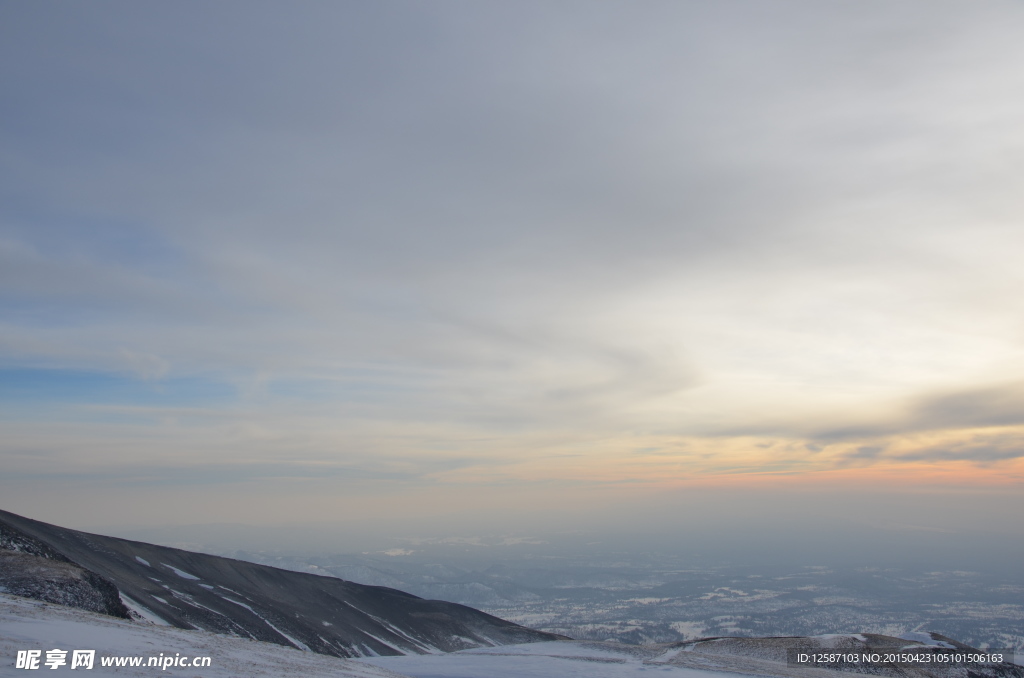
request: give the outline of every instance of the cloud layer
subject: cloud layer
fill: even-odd
[[[669,486],[737,476],[882,471],[894,466],[996,482],[1021,478],[1024,449],[1024,269],[1019,264],[1024,169],[1022,8],[1014,3],[736,3],[356,3],[160,5],[112,2],[86,7],[10,3],[0,11],[0,76],[8,101],[0,169],[0,373],[5,477],[26,506],[60,501],[41,488],[103,485],[112,501],[133,482],[203,493],[259,479],[262,493],[312,476],[388,496],[439,497],[450,486],[584,487],[592,498],[609,487]]]

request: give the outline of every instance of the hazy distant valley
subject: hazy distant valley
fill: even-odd
[[[821,678],[835,670],[907,678],[964,678],[964,668],[951,665],[791,665],[786,652],[800,648],[872,652],[920,646],[927,656],[949,649],[1022,647],[1021,576],[1008,560],[995,561],[988,574],[964,570],[920,571],[905,567],[760,564],[756,566],[701,562],[700,543],[686,542],[686,556],[640,547],[643,535],[595,541],[595,533],[560,534],[547,539],[516,536],[394,539],[403,545],[351,554],[243,551],[216,553],[192,543],[189,550],[71,530],[0,510],[0,655],[28,663],[27,648],[92,645],[105,668],[147,668],[171,655],[153,655],[153,648],[178,648],[174,656],[208,657],[203,675],[312,675],[448,677],[453,678],[586,675],[595,678],[622,678],[652,669],[691,678],[746,674],[796,678]],[[1023,678],[1024,672],[1010,657],[970,668],[974,678]],[[311,660],[302,654],[330,655],[335,663]],[[11,662],[0,664],[0,675],[10,675]],[[776,549],[773,556],[794,554]]]
[[[549,546],[528,543],[506,544],[456,540],[376,553],[319,555],[234,551],[223,554],[279,567],[339,577],[360,583],[394,587],[422,597],[466,604],[529,627],[584,639],[638,643],[667,642],[706,636],[765,636],[868,632],[896,635],[927,628],[981,647],[1013,647],[1024,652],[1024,573],[941,570],[908,567],[768,566],[695,565],[683,556],[660,553],[592,553],[584,557],[552,554]]]

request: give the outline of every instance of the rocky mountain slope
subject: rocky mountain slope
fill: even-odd
[[[0,522],[0,591],[12,594],[125,618],[129,618],[129,612],[121,600],[117,588],[109,581],[81,567],[45,544]]]
[[[1,550],[0,586],[4,591],[119,616],[131,615],[158,624],[238,636],[341,657],[417,654],[455,651],[471,648],[552,640],[560,637],[529,629],[458,604],[426,600],[390,588],[362,585],[331,577],[288,571],[241,561],[66,529],[0,510]],[[112,586],[124,605],[113,599]]]
[[[192,630],[146,624],[16,596],[0,594],[0,677],[32,676],[23,668],[16,668],[18,651],[36,650],[42,652],[38,673],[75,676],[81,674],[82,666],[72,670],[69,663],[53,670],[44,665],[47,650],[95,650],[93,666],[84,676],[109,675],[152,678],[157,675],[183,676],[189,678],[280,678],[284,676],[300,676],[304,678],[403,678],[403,674],[351,660],[311,653],[267,643]],[[147,666],[148,659],[165,657],[210,658],[209,665],[193,668]],[[103,661],[116,658],[122,660],[123,665],[103,666]],[[131,666],[131,659],[142,659],[139,666]]]

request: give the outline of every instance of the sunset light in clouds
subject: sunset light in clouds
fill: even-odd
[[[310,521],[468,515],[527,532],[545,521],[514,517],[516,507],[581,514],[712,490],[755,513],[757,493],[920,491],[932,507],[969,495],[1020,498],[1024,469],[1024,7],[1014,2],[737,2],[5,3],[0,7],[0,72],[5,100],[0,167],[0,508],[71,526]],[[992,519],[983,507],[964,519],[965,530]]]

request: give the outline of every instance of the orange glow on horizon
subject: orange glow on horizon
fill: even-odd
[[[515,463],[498,465],[473,465],[435,475],[436,480],[452,484],[521,482],[657,488],[690,487],[792,486],[807,489],[815,486],[845,488],[860,487],[953,488],[1012,487],[1024,484],[1024,457],[1014,456],[1024,438],[1022,427],[993,427],[981,429],[930,431],[821,445],[805,439],[644,437],[595,441],[588,448],[563,448],[555,444],[521,458]],[[972,451],[982,449],[995,459],[987,460]]]

